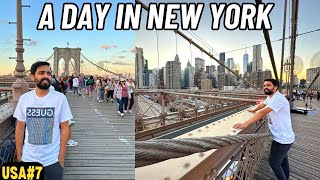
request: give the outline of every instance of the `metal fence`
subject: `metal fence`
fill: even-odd
[[[15,130],[15,120],[11,115],[11,117],[1,122],[0,123],[0,167],[3,163],[8,162],[10,162],[15,161],[16,157],[16,150],[14,134]]]

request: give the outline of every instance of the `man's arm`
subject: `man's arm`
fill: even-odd
[[[233,128],[237,129],[241,129],[245,128],[251,124],[258,121],[259,120],[260,120],[264,117],[270,112],[273,110],[269,107],[264,107],[264,108],[258,111],[255,115],[245,122],[243,123],[238,123],[233,126]]]
[[[22,153],[23,142],[24,138],[25,128],[25,122],[20,122],[22,121],[17,120],[15,132],[16,149],[17,153],[17,159],[19,163],[21,161]]]
[[[70,129],[69,124],[69,122],[67,121],[61,123],[61,131],[60,144],[59,161],[62,166],[64,166],[64,162],[65,154],[66,153],[68,140],[70,139],[69,134]]]
[[[256,106],[256,108],[249,110],[251,109],[247,110],[250,112],[254,112],[253,113],[257,111],[258,111],[266,106],[262,101],[261,103]]]

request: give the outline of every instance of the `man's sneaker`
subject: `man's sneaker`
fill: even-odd
[[[130,113],[132,113],[132,110],[129,110]]]
[[[75,121],[69,120],[69,127],[71,127],[75,125]]]
[[[77,142],[71,139],[68,141],[67,147],[68,146],[77,146],[79,144]]]
[[[120,113],[122,112],[118,111],[119,114],[122,114]]]
[[[125,116],[123,115],[125,114],[121,113],[121,117]]]

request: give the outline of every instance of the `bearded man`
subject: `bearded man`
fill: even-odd
[[[17,161],[30,162],[40,162],[44,167],[45,180],[58,180],[63,179],[64,159],[67,147],[67,143],[69,139],[69,120],[73,119],[66,97],[61,93],[57,91],[49,89],[51,80],[52,71],[48,62],[39,61],[33,64],[30,70],[32,79],[35,83],[36,87],[35,89],[24,94],[20,98],[13,116],[17,118],[15,134],[17,157]]]
[[[279,84],[278,80],[272,79],[264,79],[264,94],[268,95],[267,99],[262,102],[254,109],[248,110],[248,111],[256,114],[244,123],[238,123],[233,126],[233,128],[240,129],[246,128],[249,125],[261,119],[267,115],[268,117],[268,125],[273,138],[269,157],[268,161],[278,180],[289,180],[289,169],[288,152],[292,145],[295,139],[295,136],[292,128],[290,112],[290,108],[288,100],[280,93],[278,91]]]

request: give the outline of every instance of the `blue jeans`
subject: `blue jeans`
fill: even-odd
[[[117,98],[117,101],[119,105],[119,110],[122,114],[123,113],[124,105],[126,109],[124,110],[127,110],[128,101],[128,97],[122,97],[122,99]]]
[[[268,161],[278,180],[288,180],[289,178],[289,165],[288,156],[287,154],[292,145],[293,144],[281,144],[273,140],[271,147],[270,153]]]

